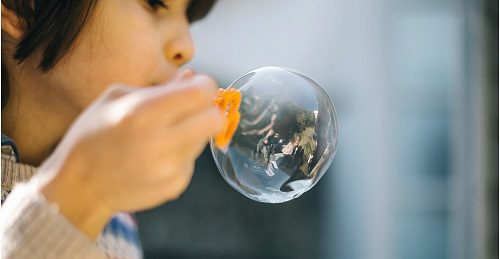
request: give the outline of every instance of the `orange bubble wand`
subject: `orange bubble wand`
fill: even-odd
[[[214,104],[225,114],[225,119],[223,127],[221,131],[214,136],[214,141],[216,148],[223,149],[227,147],[230,143],[232,138],[238,127],[240,121],[241,115],[239,112],[239,108],[241,103],[241,94],[239,90],[233,89],[220,89],[214,102]]]

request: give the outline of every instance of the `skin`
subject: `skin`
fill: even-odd
[[[223,117],[212,104],[218,87],[214,80],[189,70],[179,72],[178,68],[193,58],[194,49],[185,12],[188,5],[187,0],[165,1],[168,7],[152,8],[145,0],[110,0],[97,2],[97,7],[72,49],[55,67],[45,74],[37,70],[38,54],[19,65],[10,58],[14,52],[15,43],[23,33],[16,16],[2,5],[2,58],[9,72],[12,92],[8,105],[2,111],[2,131],[16,141],[22,162],[40,166],[37,174],[29,183],[51,202],[57,203],[62,214],[92,239],[97,236],[111,216],[118,211],[136,211],[154,207],[164,202],[175,199],[185,190],[191,179],[195,160],[211,136],[221,129]]]
[[[194,48],[185,14],[188,1],[168,1],[169,9],[159,8],[155,11],[144,0],[134,0],[122,1],[114,0],[112,1],[99,1],[93,17],[81,35],[73,51],[64,57],[56,67],[47,73],[41,73],[34,69],[37,59],[30,60],[23,67],[14,65],[14,61],[9,60],[7,67],[13,78],[12,86],[16,95],[2,113],[3,132],[15,139],[24,161],[38,166],[52,150],[75,117],[97,97],[107,87],[114,83],[120,83],[140,87],[144,87],[167,82],[173,77],[179,67],[190,60],[194,53]],[[7,48],[7,53],[13,53],[12,44]],[[42,134],[29,134],[29,132],[37,132]],[[43,85],[43,87],[32,87],[35,85]]]

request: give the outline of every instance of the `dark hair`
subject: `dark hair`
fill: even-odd
[[[76,39],[92,13],[97,0],[68,1],[56,0],[37,0],[33,1],[17,0],[2,0],[2,4],[21,18],[24,34],[18,43],[15,49],[14,58],[17,62],[21,63],[39,50],[42,55],[38,67],[45,72],[54,67],[61,58],[69,52]],[[205,17],[217,0],[191,0],[187,10],[187,15],[189,22],[194,22]],[[2,59],[1,102],[1,107],[4,108],[7,103],[10,94],[8,72]]]

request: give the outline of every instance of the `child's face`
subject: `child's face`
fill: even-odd
[[[186,15],[189,0],[166,0],[167,9],[161,6],[151,7],[149,0],[106,0],[97,1],[97,5],[85,28],[80,34],[71,52],[67,55],[52,69],[43,76],[45,92],[51,99],[62,100],[71,106],[81,111],[106,88],[112,83],[123,83],[131,86],[144,87],[164,83],[170,80],[180,66],[192,59],[194,48]]]

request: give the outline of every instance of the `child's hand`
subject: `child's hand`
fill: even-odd
[[[194,161],[203,149],[210,137],[219,131],[223,123],[222,113],[212,104],[218,88],[214,80],[202,75],[194,75],[188,71],[179,76],[167,85],[145,89],[139,89],[123,86],[113,86],[81,115],[70,129],[50,158],[41,166],[35,181],[48,200],[58,203],[63,214],[78,227],[90,236],[95,237],[112,214],[118,211],[136,211],[154,207],[164,202],[178,198],[189,184],[194,168]]]

